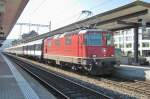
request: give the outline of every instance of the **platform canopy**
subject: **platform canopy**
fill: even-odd
[[[20,42],[28,42],[30,41],[39,39],[44,38],[48,36],[53,35],[58,33],[62,33],[75,30],[78,28],[83,27],[92,27],[96,28],[109,30],[113,31],[125,29],[129,28],[133,28],[134,27],[132,23],[141,23],[141,20],[145,22],[147,26],[150,25],[150,3],[145,2],[141,1],[136,1],[129,4],[119,7],[103,13],[98,14],[98,15],[90,17],[90,18],[79,21],[57,29],[49,32],[27,40],[23,40]]]
[[[120,7],[103,13],[97,15],[87,19],[74,23],[58,29],[53,32],[59,32],[72,30],[78,27],[87,27],[89,26],[102,29],[111,30],[125,29],[126,28],[133,27],[129,24],[123,24],[119,21],[125,21],[131,23],[131,22],[136,23],[140,22],[138,21],[140,20],[145,21],[148,25],[150,21],[150,3],[145,2],[141,1],[136,1],[131,3]]]
[[[20,15],[25,7],[29,0],[0,0],[0,44],[5,40],[8,35],[15,24]]]

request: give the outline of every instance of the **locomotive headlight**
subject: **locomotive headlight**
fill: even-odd
[[[110,56],[115,56],[113,54]]]
[[[103,48],[102,50],[105,54],[107,50],[106,49],[106,48]]]
[[[92,55],[92,57],[96,57],[96,55]]]
[[[106,52],[106,49],[103,49],[104,52]]]

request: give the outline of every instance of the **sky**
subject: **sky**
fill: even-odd
[[[42,24],[49,25],[51,21],[51,30],[54,30],[61,27],[86,18],[91,17],[80,13],[84,10],[88,10],[92,12],[92,15],[100,14],[101,13],[127,4],[132,2],[136,0],[29,0],[28,4],[27,5],[19,18],[17,22],[20,23],[25,23]],[[22,29],[19,25],[15,25],[7,39],[16,39],[20,38],[23,33],[27,33],[32,30],[33,30],[37,31],[37,27],[30,27],[30,30],[28,26],[23,26]],[[41,34],[45,33],[49,31],[49,28],[39,28],[38,33]],[[144,0],[142,1],[150,2],[150,0]]]

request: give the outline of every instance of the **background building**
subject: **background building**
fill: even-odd
[[[116,48],[121,48],[122,51],[124,55],[129,55],[127,56],[133,55],[134,51],[134,29],[125,29],[127,30],[122,30],[118,31],[115,33],[114,34],[114,43]],[[138,43],[139,49],[139,55],[142,56],[146,57],[150,57],[150,38],[148,39],[142,39],[142,30],[140,27],[139,32],[139,45]],[[150,33],[150,28],[146,28],[146,32]]]

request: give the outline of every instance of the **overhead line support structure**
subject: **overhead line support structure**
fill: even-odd
[[[29,26],[29,32],[30,30],[30,26],[36,26],[37,28],[37,33],[39,29],[39,27],[48,27],[50,29],[51,26],[49,25],[38,24],[26,23],[17,23],[15,24],[20,26],[20,36],[22,32],[21,29],[22,31],[22,26]]]

